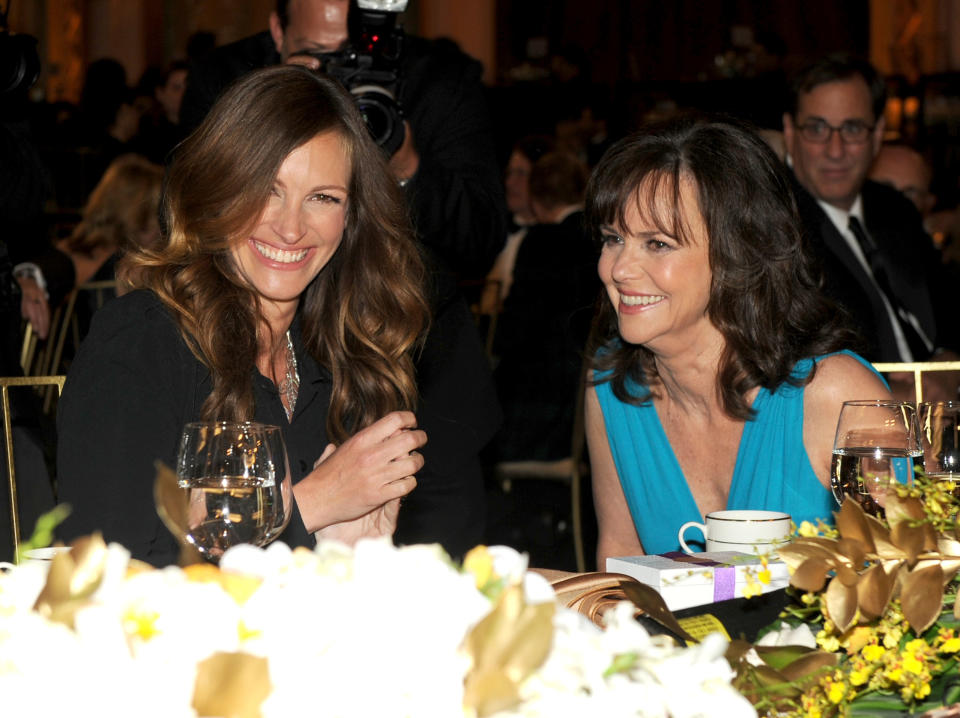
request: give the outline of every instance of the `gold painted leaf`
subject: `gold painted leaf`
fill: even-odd
[[[676,618],[666,605],[660,593],[650,586],[639,582],[622,581],[620,586],[629,600],[649,617],[667,628],[685,641],[696,643],[700,642],[689,634],[679,623]]]
[[[762,659],[765,664],[778,671],[782,672],[784,668],[815,649],[803,646],[786,645],[784,646],[755,646],[754,649],[758,657]]]
[[[725,657],[730,665],[734,666],[753,648],[753,644],[742,639],[734,638],[729,643],[725,653]]]
[[[960,567],[960,559],[948,559],[940,561],[941,570],[943,571],[944,587],[953,579]]]
[[[469,632],[464,643],[473,660],[473,666],[465,681],[465,705],[474,708],[480,718],[514,706],[519,700],[518,688],[521,682],[540,667],[549,653],[552,644],[555,603],[526,604],[521,586],[511,586],[502,593],[495,608]]]
[[[937,548],[940,553],[946,557],[954,558],[955,557],[960,559],[960,541],[951,538],[945,534],[941,534],[938,538],[937,544]]]
[[[845,562],[838,561],[834,568],[837,578],[847,586],[855,586],[858,582],[860,578],[859,574]]]
[[[816,559],[824,561],[832,566],[837,560],[837,552],[832,548],[824,547],[814,543],[810,543],[805,539],[799,539],[778,551],[778,557],[791,568],[795,569],[807,559]]]
[[[835,667],[840,659],[840,654],[821,651],[810,651],[780,670],[782,675],[791,682],[821,674],[825,669]]]
[[[885,526],[875,517],[869,516],[866,517],[875,548],[874,553],[881,558],[889,558],[902,559],[905,555],[891,542],[890,530]]]
[[[849,562],[855,570],[860,568],[864,565],[866,558],[866,551],[865,544],[859,540],[854,540],[842,538],[837,541],[837,549]]]
[[[858,606],[856,586],[848,585],[836,578],[831,579],[824,594],[827,617],[835,624],[841,633],[847,630],[855,620]]]
[[[817,558],[809,558],[798,567],[790,578],[790,584],[801,590],[811,592],[818,592],[823,589],[826,581],[827,574],[831,569],[830,565],[826,562]]]
[[[893,528],[897,524],[903,522],[914,522],[922,520],[926,517],[922,504],[919,499],[912,497],[900,497],[895,492],[891,492],[887,496],[885,504],[885,513],[888,524]]]
[[[219,716],[223,718],[261,718],[261,706],[272,690],[267,659],[243,653],[218,652],[198,663],[192,703],[194,709],[199,716]]]
[[[938,561],[924,562],[919,563],[903,580],[900,599],[904,616],[918,634],[929,628],[941,613],[943,600],[942,581],[942,571]]]
[[[46,582],[35,603],[34,609],[49,619],[72,627],[76,612],[86,604],[87,600],[100,585],[106,565],[107,547],[100,533],[97,532],[89,536],[76,539],[71,545],[70,551],[57,553],[51,562]]]
[[[926,541],[926,533],[923,526],[912,525],[906,520],[902,520],[892,525],[891,538],[894,545],[904,552],[908,565],[912,566],[917,562],[917,557],[924,549]]]
[[[188,532],[188,494],[180,488],[176,473],[159,460],[155,464],[156,474],[154,484],[154,500],[157,512],[164,524],[180,545],[179,566],[185,566],[202,563],[204,561],[198,549],[185,538]]]
[[[843,538],[861,542],[866,552],[875,552],[874,538],[867,521],[867,517],[862,508],[853,500],[847,497],[841,506],[840,510],[836,515],[836,527]]]
[[[887,574],[882,564],[874,564],[862,576],[857,586],[858,603],[861,613],[866,618],[871,619],[882,616],[893,594],[896,583],[896,574]]]

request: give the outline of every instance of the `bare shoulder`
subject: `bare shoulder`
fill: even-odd
[[[859,360],[848,354],[835,354],[818,361],[816,374],[804,390],[804,442],[811,465],[823,485],[829,488],[829,471],[833,440],[841,408],[844,401],[862,399],[889,398],[891,394],[880,378]]]
[[[817,370],[812,380],[807,386],[805,392],[805,403],[809,408],[835,406],[839,406],[844,401],[858,399],[878,399],[890,397],[890,392],[878,376],[856,358],[848,354],[835,354],[818,361]]]

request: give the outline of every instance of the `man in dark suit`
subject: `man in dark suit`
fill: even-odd
[[[846,309],[865,341],[862,351],[870,361],[921,361],[950,358],[944,350],[956,346],[948,322],[938,321],[935,292],[943,288],[942,267],[914,206],[896,190],[865,179],[882,142],[884,127],[885,83],[870,64],[848,55],[831,55],[809,66],[794,79],[791,108],[783,116],[784,142],[795,179],[797,201],[809,246],[822,263],[826,292]]]

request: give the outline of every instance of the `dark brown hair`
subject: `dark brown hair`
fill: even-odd
[[[601,227],[625,227],[626,209],[632,202],[659,230],[685,244],[690,238],[681,218],[680,187],[683,180],[692,184],[708,237],[708,253],[712,279],[707,314],[726,341],[718,373],[718,397],[728,415],[745,420],[752,415],[744,395],[757,385],[771,390],[788,381],[796,361],[850,346],[856,337],[842,325],[840,311],[819,293],[819,279],[804,248],[795,204],[785,168],[766,143],[747,126],[728,118],[685,115],[650,125],[611,147],[600,161],[588,185],[586,204],[588,225],[599,239]],[[624,343],[618,334],[616,311],[607,300],[597,316],[589,348],[597,382],[609,380],[618,399],[636,404],[648,400],[651,392],[638,391],[641,386],[653,387],[658,380],[654,356],[646,347]],[[656,198],[670,197],[668,217],[656,211]]]
[[[868,61],[848,53],[833,53],[820,58],[802,68],[791,80],[789,103],[788,112],[796,119],[800,95],[807,94],[820,85],[853,79],[858,77],[862,79],[868,88],[871,98],[871,106],[875,122],[883,117],[886,101],[887,89],[885,80]]]
[[[411,354],[429,319],[423,287],[425,272],[412,232],[401,192],[390,175],[383,154],[373,142],[350,96],[334,81],[297,66],[277,66],[251,72],[234,83],[216,103],[202,124],[178,149],[169,172],[164,205],[167,233],[164,250],[141,253],[135,261],[143,267],[141,284],[155,291],[174,313],[192,350],[210,368],[214,387],[203,408],[204,418],[247,419],[253,416],[252,372],[258,354],[259,299],[254,289],[239,272],[229,251],[233,241],[251,230],[267,201],[281,163],[292,151],[318,135],[332,131],[341,137],[351,165],[344,233],[339,248],[303,293],[300,305],[304,342],[311,355],[332,373],[333,389],[327,426],[331,440],[340,441],[394,409],[415,407],[417,394]]]

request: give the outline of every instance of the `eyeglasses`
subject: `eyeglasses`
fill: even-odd
[[[868,140],[871,132],[875,129],[875,125],[869,125],[860,120],[846,120],[839,127],[830,125],[824,119],[811,119],[798,126],[799,135],[806,141],[818,144],[825,144],[830,141],[834,132],[838,132],[843,144],[862,144]]]

